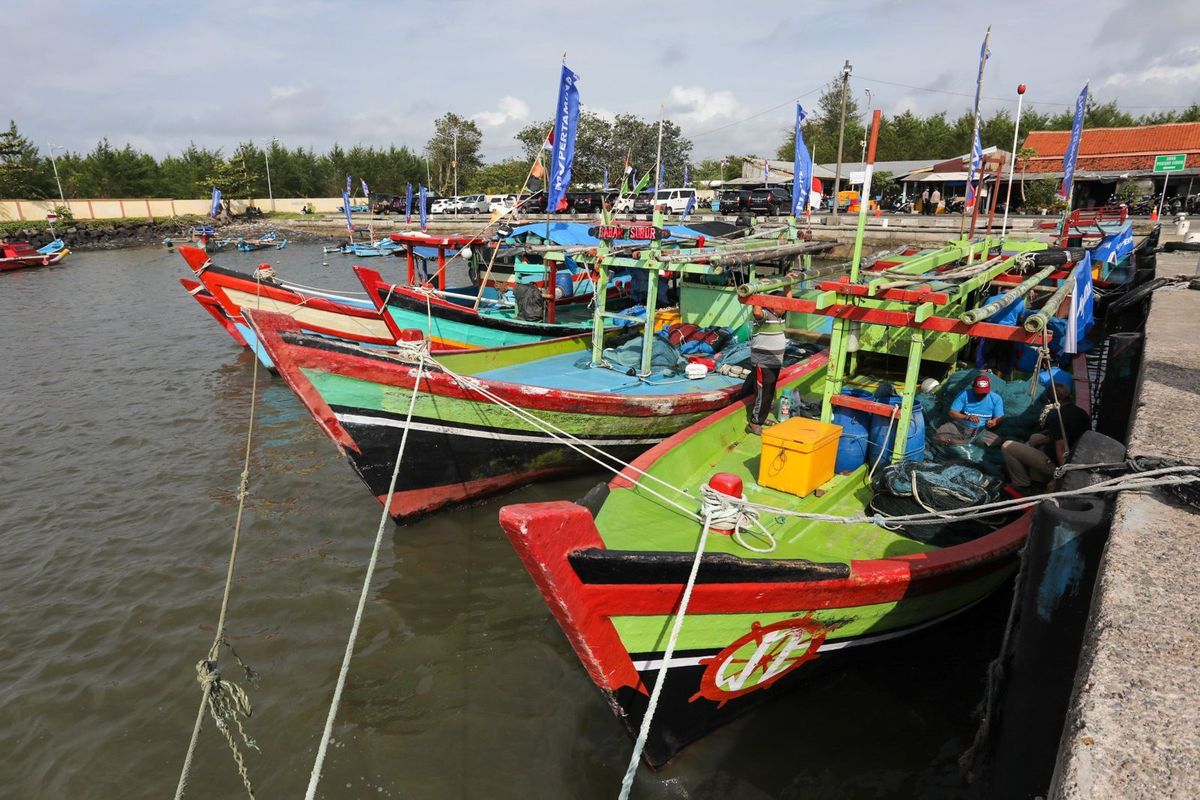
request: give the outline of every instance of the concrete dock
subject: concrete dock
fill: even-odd
[[[1200,627],[1200,511],[1187,507],[1162,491],[1121,494],[1117,501],[1106,553],[1095,585],[1092,608],[1049,797],[1066,799],[1133,798],[1200,798],[1200,657],[1196,651]],[[1200,457],[1200,293],[1183,288],[1155,292],[1146,329],[1141,384],[1129,441],[1131,455],[1159,453]],[[1200,253],[1159,254],[1158,276],[1193,275]]]

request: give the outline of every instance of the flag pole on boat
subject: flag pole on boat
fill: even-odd
[[[973,197],[973,186],[976,170],[980,167],[981,155],[979,144],[980,140],[980,98],[984,71],[989,52],[988,48],[990,37],[991,26],[989,25],[985,33],[985,37],[981,48],[973,110],[973,128],[971,144],[970,163],[971,164],[966,187],[966,198],[963,204],[960,220],[960,226],[959,237],[963,236],[966,229],[966,220],[967,208],[970,204],[973,210],[977,204]]]
[[[999,240],[999,248],[1002,252],[1007,232],[1007,224],[1011,199],[1011,192],[1017,156],[1020,126],[1022,111],[1023,97],[1026,90],[1026,85],[1022,83],[1017,86],[1017,93],[1018,99],[1015,120],[1013,140],[1006,192],[1005,206]]]

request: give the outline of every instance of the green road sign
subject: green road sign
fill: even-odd
[[[1170,154],[1168,155],[1159,155],[1155,157],[1153,173],[1164,173],[1184,170],[1186,159],[1186,154]]]

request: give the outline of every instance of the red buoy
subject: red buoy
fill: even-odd
[[[723,494],[736,498],[741,498],[743,495],[743,480],[738,476],[730,473],[720,472],[713,475],[709,482],[709,486],[713,489]]]

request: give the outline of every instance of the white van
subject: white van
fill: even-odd
[[[493,213],[510,209],[515,205],[515,195],[491,195],[487,197],[489,212]]]
[[[485,195],[479,194],[477,195],[471,195],[462,197],[458,206],[458,213],[471,214],[485,214],[489,213],[489,206],[488,199]]]
[[[695,206],[696,191],[692,188],[672,188],[658,190],[655,200],[655,205],[664,207],[667,212],[673,214],[681,214],[685,211],[689,201],[693,202],[693,210]]]

